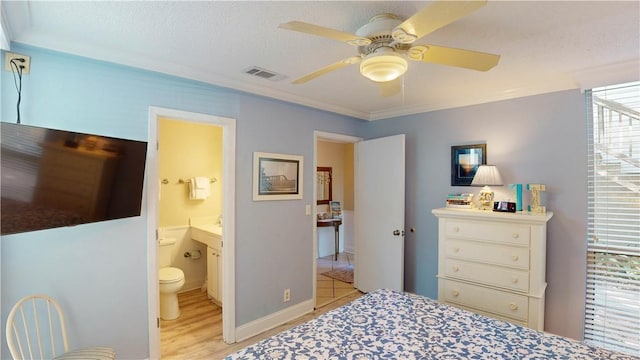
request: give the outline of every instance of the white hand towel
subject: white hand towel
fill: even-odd
[[[208,177],[197,177],[190,179],[189,186],[190,184],[190,199],[195,200],[204,200],[210,196],[210,183]]]

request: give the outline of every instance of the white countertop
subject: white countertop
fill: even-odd
[[[207,232],[212,233],[219,236],[222,236],[222,226],[218,224],[201,224],[197,225],[191,225],[191,228],[193,228]]]
[[[222,227],[218,224],[199,224],[197,225],[191,225],[190,230],[192,239],[208,246],[209,247],[219,250],[221,250],[222,246]]]

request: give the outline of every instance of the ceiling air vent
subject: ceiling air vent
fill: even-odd
[[[285,78],[285,76],[266,69],[255,66],[254,66],[244,70],[244,73],[265,79],[267,79],[273,81],[277,81],[281,80]]]

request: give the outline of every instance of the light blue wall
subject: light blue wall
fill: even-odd
[[[236,169],[236,206],[237,326],[285,308],[281,300],[283,288],[291,288],[292,297],[289,306],[312,298],[312,218],[305,215],[305,205],[312,202],[313,130],[358,135],[363,121],[191,81],[36,48],[12,44],[12,51],[31,56],[31,74],[23,76],[22,123],[141,140],[148,140],[148,107],[154,106],[237,118]],[[72,347],[92,345],[99,339],[106,345],[115,347],[120,358],[135,359],[148,357],[147,262],[147,215],[156,213],[146,208],[145,198],[141,217],[1,237],[1,277],[2,331],[10,308],[23,295],[42,291],[59,300],[67,313]],[[252,155],[254,151],[276,152],[304,155],[304,200],[252,202]],[[2,71],[1,75],[2,105],[2,121],[14,122],[16,118],[15,105],[16,95],[11,73]],[[3,336],[3,354],[8,354]]]
[[[312,219],[304,214],[304,205],[312,203],[313,129],[370,138],[401,133],[407,134],[407,168],[406,228],[416,227],[416,233],[406,232],[406,289],[436,298],[437,240],[436,218],[429,211],[443,205],[446,193],[470,189],[449,186],[450,146],[487,142],[489,162],[499,165],[505,182],[538,182],[547,184],[546,206],[556,214],[549,224],[548,259],[547,330],[563,335],[581,338],[585,269],[586,140],[582,94],[575,90],[367,123],[350,118],[191,81],[15,44],[11,50],[32,56],[32,73],[24,77],[22,115],[24,123],[143,140],[148,138],[148,109],[149,105],[237,118],[236,181],[236,218],[237,326],[283,309],[281,294],[285,286],[292,289],[292,305],[312,297]],[[115,346],[121,358],[143,358],[148,356],[147,306],[146,217],[149,212],[144,206],[142,217],[1,237],[1,286],[2,324],[11,305],[20,297],[31,292],[46,292],[59,299],[69,314],[72,345],[83,346],[101,338],[106,345]],[[304,155],[304,201],[252,202],[252,157],[254,150]],[[1,72],[1,121],[15,121],[15,91],[10,73]],[[3,354],[8,354],[3,336]]]
[[[450,186],[450,146],[479,143],[487,143],[487,163],[498,165],[504,183],[543,183],[548,187],[542,203],[555,213],[548,226],[546,323],[545,330],[574,338],[582,338],[584,302],[586,255],[586,132],[583,94],[574,90],[422,114],[375,122],[365,128],[365,137],[372,138],[401,133],[406,134],[406,229],[417,228],[415,233],[406,232],[405,285],[407,290],[437,298],[437,222],[430,210],[444,206],[446,194],[453,192],[478,192],[478,188]],[[505,188],[492,188],[506,197]]]

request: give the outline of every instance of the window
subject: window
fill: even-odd
[[[640,82],[586,91],[587,106],[588,152],[588,184],[587,275],[585,323],[585,341],[596,345],[640,355]]]

